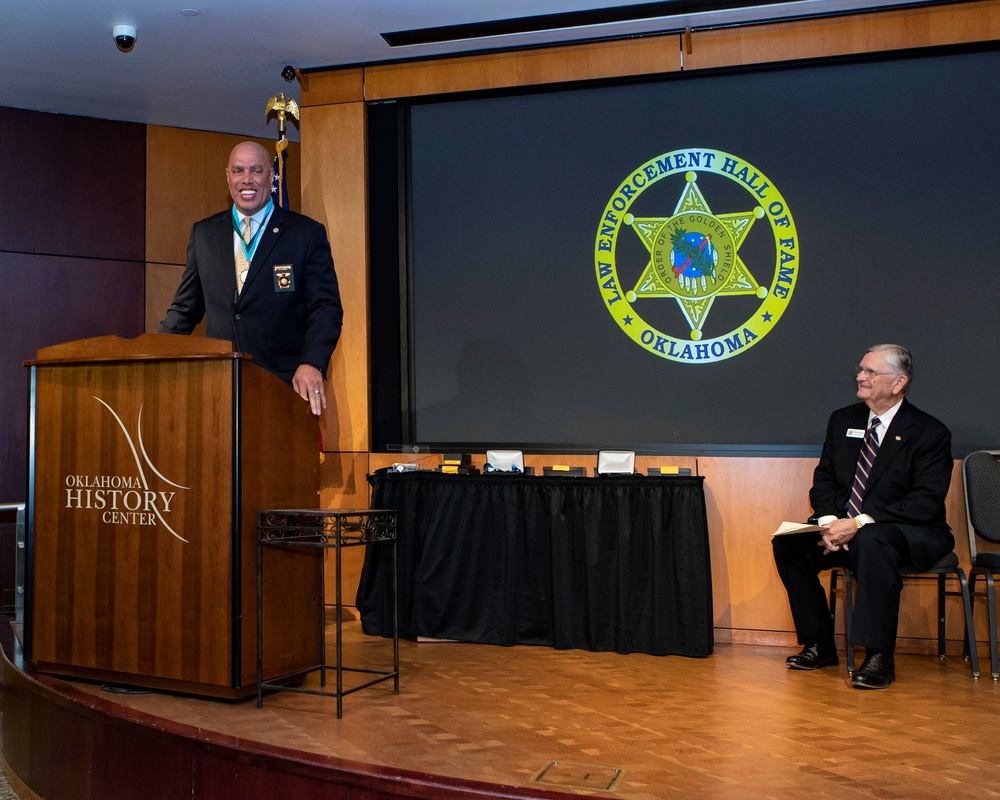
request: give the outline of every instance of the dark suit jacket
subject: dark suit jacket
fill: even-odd
[[[253,361],[290,383],[298,364],[310,364],[325,373],[342,327],[342,307],[329,242],[323,225],[305,216],[276,206],[262,233],[241,293],[237,299],[231,209],[194,224],[187,249],[187,264],[171,306],[158,332],[188,334],[206,316],[206,335],[234,341],[238,350],[253,355]],[[278,280],[283,273],[291,277],[286,287]]]
[[[884,435],[867,483],[862,510],[877,522],[894,524],[904,533],[909,544],[913,565],[919,569],[926,568],[954,548],[954,540],[946,520],[945,500],[952,476],[951,433],[944,424],[913,406],[905,398]],[[846,436],[848,429],[864,430],[867,426],[869,409],[863,402],[834,411],[830,419],[820,461],[815,471],[810,498],[816,517],[827,515],[844,516],[863,439]]]

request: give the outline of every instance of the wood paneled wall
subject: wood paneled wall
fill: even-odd
[[[368,370],[369,366],[367,248],[366,210],[367,206],[365,126],[364,103],[352,102],[327,105],[313,109],[309,125],[302,128],[302,149],[310,154],[308,169],[303,171],[302,200],[307,214],[327,224],[344,307],[344,323],[340,339],[328,371],[328,408],[321,418],[325,450],[363,452],[369,449],[369,419]]]
[[[27,372],[22,363],[34,357],[37,349],[70,339],[109,334],[132,336],[142,333],[144,160],[144,130],[142,125],[0,107],[0,160],[6,188],[0,195],[0,417],[0,503],[23,503],[26,498],[27,454]],[[0,609],[14,607],[14,514],[0,516]]]
[[[0,365],[0,450],[3,454],[3,467],[0,471],[0,503],[25,501],[27,379],[23,361],[32,358],[39,348],[70,339],[107,334],[131,336],[141,332],[145,133],[141,125],[0,107],[0,157],[8,189],[0,194],[0,339],[3,343]]]
[[[311,72],[302,88],[303,211],[329,223],[350,325],[362,325],[368,304],[366,239],[364,101],[672,72],[1000,40],[1000,0],[969,2],[719,30],[694,30],[689,43],[676,35],[444,58]],[[809,459],[756,459],[702,458],[695,463],[706,479],[712,550],[718,640],[790,643],[793,639],[787,605],[771,559],[768,536],[781,519],[803,519],[808,513],[806,495],[815,461]],[[363,505],[368,493],[361,470],[374,469],[400,459],[399,455],[369,454],[369,367],[355,341],[361,330],[348,334],[335,377],[336,421],[327,421],[328,451],[338,447],[345,452],[328,454],[324,474],[323,502],[350,508]],[[935,615],[932,593],[920,586],[905,589],[901,622],[902,647],[931,650]],[[957,469],[949,500],[949,513],[963,560],[968,563],[962,492]],[[949,600],[949,636],[961,639],[958,605]],[[822,409],[817,420],[817,444],[829,409]]]
[[[684,69],[688,70],[780,62],[833,56],[854,55],[995,40],[1000,37],[1000,5],[994,0],[977,0],[971,2],[843,16],[820,20],[802,20],[776,24],[693,32],[690,53],[684,55]]]

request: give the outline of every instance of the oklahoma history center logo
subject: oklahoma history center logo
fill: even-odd
[[[595,244],[596,275],[606,308],[624,332],[636,343],[656,356],[684,363],[713,363],[739,354],[760,341],[776,325],[791,298],[796,283],[799,247],[794,220],[782,195],[761,170],[733,155],[710,148],[669,151],[641,165],[621,183],[604,209]],[[752,315],[735,328],[706,339],[703,330],[715,300],[746,295],[760,300]],[[670,215],[641,217],[631,214],[632,206],[651,186],[672,177],[678,185],[676,206]],[[745,190],[746,200],[736,208],[713,208],[697,184],[700,175],[721,176]],[[678,306],[688,331],[678,320],[677,330],[663,331],[643,319],[637,309],[654,300],[673,300]],[[747,264],[741,256],[740,249],[754,225],[769,225],[774,248],[765,261],[759,257]],[[623,237],[638,237],[649,260],[629,263],[621,245]]]
[[[92,397],[109,411],[123,434],[134,464],[134,472],[129,466],[113,472],[103,472],[96,474],[69,474],[64,477],[66,508],[72,511],[97,513],[101,522],[107,525],[130,527],[162,527],[181,542],[189,542],[168,523],[178,493],[174,489],[186,492],[190,489],[166,478],[152,462],[144,446],[142,434],[142,407],[140,406],[136,428],[136,438],[132,436],[119,414],[105,401],[96,396]],[[154,489],[154,477],[172,489]]]

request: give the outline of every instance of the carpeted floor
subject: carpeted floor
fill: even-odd
[[[19,795],[15,793],[3,774],[0,771],[0,800],[20,800]]]

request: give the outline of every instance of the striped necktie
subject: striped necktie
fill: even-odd
[[[854,480],[848,505],[849,516],[855,517],[862,513],[862,505],[870,472],[879,448],[879,441],[876,435],[876,429],[880,422],[879,417],[874,417],[864,436],[861,450],[859,456]]]
[[[243,246],[237,247],[236,260],[236,272],[237,294],[241,293],[245,281],[249,270],[249,262],[246,256]],[[242,237],[245,244],[249,246],[252,240],[251,231],[251,217],[244,217],[242,221]]]

